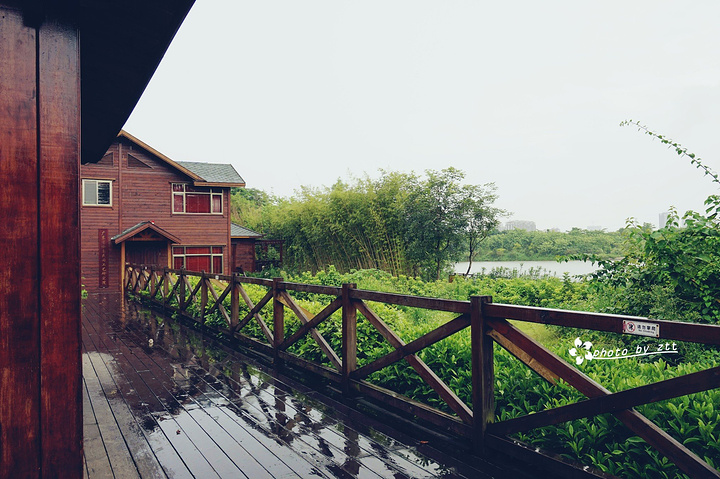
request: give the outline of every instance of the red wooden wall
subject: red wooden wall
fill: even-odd
[[[243,272],[255,272],[255,239],[244,239],[238,238],[236,239],[232,239],[232,272],[238,271],[237,268],[241,268]]]
[[[0,269],[0,477],[82,477],[82,406],[81,395],[78,171],[79,167],[79,65],[78,36],[75,29],[48,20],[36,28],[26,26],[19,11],[0,5],[0,180],[0,210],[2,265]]]

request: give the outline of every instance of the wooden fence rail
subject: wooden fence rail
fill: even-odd
[[[475,296],[466,301],[426,298],[356,289],[354,283],[333,287],[286,282],[279,278],[271,280],[232,275],[213,275],[190,271],[127,265],[125,291],[143,295],[152,303],[202,323],[216,311],[223,317],[224,333],[272,356],[276,364],[291,363],[337,383],[345,394],[363,394],[472,440],[475,452],[482,455],[495,448],[526,458],[535,453],[508,439],[509,434],[611,412],[634,433],[670,459],[684,472],[694,478],[720,478],[720,473],[633,408],[640,405],[720,387],[720,366],[707,370],[615,393],[611,392],[525,334],[507,320],[514,320],[625,334],[638,322],[653,329],[657,338],[720,345],[720,326],[657,320],[635,317],[496,304],[488,296]],[[553,383],[563,380],[589,399],[580,402],[495,423],[493,343],[501,346],[546,380]],[[416,354],[422,350],[469,327],[472,351],[472,404],[466,404]],[[365,381],[370,374],[402,360],[406,361],[456,415],[449,414]],[[434,330],[408,343],[395,333],[371,307],[370,302],[454,313],[455,317]],[[394,349],[390,352],[358,368],[357,320],[359,312]],[[326,359],[326,364],[311,362],[287,351],[291,346],[309,334]],[[341,311],[342,339],[340,351],[336,351],[317,328],[337,311]],[[312,314],[297,303],[290,292],[328,296],[331,300],[318,314]],[[285,337],[285,310],[289,310],[300,321],[300,328]],[[254,304],[245,288],[248,283],[267,288],[267,293]],[[541,461],[560,472],[568,472],[571,467],[542,455]],[[264,342],[242,333],[252,321],[260,328]],[[585,473],[580,468],[571,470],[573,475]],[[230,305],[223,304],[229,296]],[[241,310],[248,310],[241,318]]]

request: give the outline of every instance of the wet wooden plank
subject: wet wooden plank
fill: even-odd
[[[138,375],[167,412],[171,414],[172,420],[165,420],[163,415],[158,423],[170,441],[183,450],[189,450],[188,456],[183,455],[192,472],[208,477],[215,475],[222,477],[229,477],[241,475],[240,469],[216,443],[213,437],[208,433],[186,414],[181,413],[186,409],[174,396],[172,376],[173,372],[172,364],[165,362],[161,368],[139,344],[149,345],[147,337],[140,338],[137,342],[133,341],[128,332],[124,332],[116,335],[117,342],[122,343],[127,347],[136,346],[131,350],[137,365],[140,365]],[[198,457],[191,452],[193,446],[199,453]]]
[[[99,346],[98,358],[102,358],[122,398],[133,400],[152,394],[150,401],[158,410],[145,405],[143,411],[152,413],[157,425],[153,433],[164,437],[165,447],[180,448],[182,458],[191,464],[194,454],[213,466],[217,477],[279,478],[317,477],[334,478],[401,478],[462,477],[445,471],[440,465],[416,456],[412,461],[411,449],[399,443],[388,448],[346,423],[330,408],[319,408],[287,384],[245,365],[246,359],[191,331],[195,338],[173,336],[178,329],[166,318],[162,324],[154,324],[144,315],[140,323],[131,308],[123,317],[106,318],[107,325],[95,319],[85,336]],[[182,450],[180,443],[184,440],[199,447]],[[90,308],[86,312],[100,315],[108,313]],[[177,477],[190,477],[194,469],[190,466],[184,475]],[[137,405],[126,405],[135,415]],[[135,391],[121,381],[128,381]],[[103,384],[109,378],[100,378]]]
[[[132,412],[121,393],[121,388],[111,374],[109,366],[103,358],[95,353],[87,353],[96,375],[106,397],[113,395],[113,399],[108,399],[109,406],[115,419],[115,424],[124,442],[122,445],[117,441],[118,448],[113,448],[106,446],[113,466],[113,470],[117,471],[116,462],[122,463],[124,457],[131,457],[135,469],[141,477],[149,477],[158,478],[166,476],[144,435],[141,427],[137,422]],[[135,477],[131,470],[125,474],[120,477]]]
[[[87,349],[109,353],[117,360],[118,368],[112,373],[116,378],[124,381],[126,388],[122,388],[121,392],[126,401],[131,400],[127,404],[132,413],[136,425],[151,449],[163,471],[174,477],[190,477],[190,472],[173,445],[156,426],[156,420],[149,407],[148,401],[155,399],[148,388],[137,390],[145,385],[141,381],[131,382],[125,373],[137,373],[132,369],[123,364],[127,351],[121,350],[111,337],[100,322],[98,318],[106,318],[106,314],[91,310],[93,306],[92,301],[85,301],[84,324],[87,333],[84,337],[84,343]],[[134,401],[128,395],[134,396]],[[145,396],[140,396],[141,392]]]
[[[104,390],[95,372],[90,355],[95,353],[83,354],[83,375],[87,392],[91,405],[96,424],[100,434],[99,440],[103,445],[110,463],[111,472],[114,476],[131,479],[140,477],[136,467],[117,423],[113,412],[108,401],[108,391]],[[95,444],[87,444],[92,448]]]
[[[191,409],[193,418],[202,424],[205,431],[217,431],[217,426],[229,432],[235,443],[243,449],[245,453],[240,452],[238,458],[249,457],[250,461],[241,463],[243,471],[248,467],[248,472],[255,471],[261,478],[267,474],[271,477],[307,477],[293,472],[298,471],[302,474],[313,475],[314,471],[303,461],[298,462],[287,458],[287,449],[280,446],[270,439],[264,440],[259,432],[249,427],[244,427],[233,421],[231,416],[235,415],[223,404],[215,410],[224,414],[211,416],[207,413],[200,414],[196,407]],[[139,331],[126,331],[119,339],[125,342],[144,343],[148,338]],[[156,374],[162,374],[163,366],[147,364],[148,370],[152,369]],[[174,372],[171,367],[165,370],[165,375],[170,375]],[[152,361],[157,358],[153,356],[147,356],[147,361]],[[232,443],[228,443],[232,451],[237,449]],[[262,464],[258,463],[253,458],[262,458]],[[208,403],[213,404],[211,399],[207,399]],[[211,433],[210,437],[218,438]],[[286,462],[291,463],[292,467],[288,466]],[[227,444],[223,442],[223,448]],[[280,459],[280,455],[285,456]]]

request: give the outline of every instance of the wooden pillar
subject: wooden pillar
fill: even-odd
[[[283,280],[283,278],[273,278],[273,336],[274,342],[273,346],[274,354],[274,362],[275,366],[280,366],[279,347],[284,340],[284,306],[280,299],[280,294],[282,290],[280,284]]]
[[[343,393],[347,395],[350,391],[349,383],[350,375],[357,367],[357,310],[350,296],[350,291],[356,288],[356,284],[349,284],[342,284],[342,385]]]
[[[0,6],[0,172],[4,181],[0,191],[0,217],[3,227],[0,243],[3,259],[0,265],[0,477],[82,477],[82,413],[80,343],[79,183],[79,68],[78,33],[73,27],[48,19],[28,26],[18,10]]]
[[[124,240],[121,244],[120,268],[121,274],[121,279],[120,277],[121,285],[121,293],[125,293],[126,283],[126,245]]]
[[[473,447],[476,454],[483,454],[485,450],[485,436],[487,425],[494,421],[495,408],[494,393],[494,370],[493,341],[491,337],[487,335],[487,327],[483,317],[482,308],[483,304],[492,302],[492,298],[488,296],[472,296],[471,301],[471,321],[472,377],[473,421]]]

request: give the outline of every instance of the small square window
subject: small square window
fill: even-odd
[[[82,179],[83,191],[83,205],[90,206],[112,206],[112,181],[108,180],[96,180]]]

